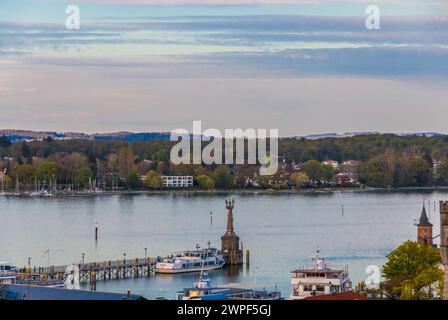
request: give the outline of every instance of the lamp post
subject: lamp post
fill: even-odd
[[[82,253],[82,266],[84,266],[85,262],[85,253]]]
[[[147,258],[147,248],[146,247],[144,248],[145,254],[145,261]]]
[[[28,265],[29,269],[31,265],[31,259],[32,258],[28,257]]]
[[[123,264],[126,264],[126,253],[123,253],[123,255],[124,259]]]

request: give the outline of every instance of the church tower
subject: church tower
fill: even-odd
[[[243,264],[243,252],[240,248],[240,244],[239,237],[235,234],[234,230],[233,219],[233,210],[235,202],[234,199],[225,201],[227,211],[228,209],[227,218],[227,229],[225,234],[221,238],[222,248],[221,246],[221,251],[227,264],[232,265],[236,265]]]
[[[426,246],[431,247],[432,247],[433,243],[433,237],[432,233],[433,225],[430,223],[426,213],[426,210],[424,204],[423,207],[419,222],[417,225],[417,242]]]

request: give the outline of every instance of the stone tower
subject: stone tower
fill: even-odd
[[[233,219],[233,210],[235,202],[233,198],[232,200],[226,200],[225,204],[228,211],[227,216],[227,229],[225,234],[221,238],[221,245],[222,243],[221,251],[227,264],[232,265],[236,265],[243,264],[243,252],[240,248],[240,244],[239,237],[235,234],[234,230]]]
[[[428,217],[427,216],[425,207],[423,204],[423,207],[419,222],[417,226],[417,242],[426,246],[431,247],[432,247],[433,243],[433,236],[432,232],[433,226],[429,221]]]
[[[441,227],[440,236],[440,249],[442,260],[444,267],[444,283],[443,296],[443,300],[448,300],[448,201],[440,201],[440,223]]]

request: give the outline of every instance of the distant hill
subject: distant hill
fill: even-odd
[[[114,140],[120,140],[128,142],[142,141],[159,140],[168,141],[170,138],[170,132],[146,132],[138,133],[128,132],[100,133],[90,134],[75,132],[66,132],[60,133],[52,131],[38,131],[24,130],[4,129],[0,131],[0,136],[7,136],[10,141],[35,140],[39,140],[50,137],[55,140],[69,140],[73,139],[86,140],[105,140],[109,141]],[[387,134],[391,134],[399,136],[409,136],[413,135],[429,137],[440,136],[444,136],[445,134],[434,132],[406,133],[392,133],[370,132],[349,132],[345,133],[327,133],[293,137],[298,139],[305,138],[303,139],[314,140],[329,138],[342,138],[366,135]]]
[[[399,136],[414,136],[412,135],[428,137],[441,136],[445,136],[445,134],[434,132],[430,132],[408,133],[397,133],[375,132],[348,132],[346,133],[341,133],[343,134],[335,133],[330,133],[316,134],[304,136],[301,136],[295,137],[299,139],[303,138],[311,140],[315,140],[329,138],[344,138],[358,136],[370,135],[385,134],[389,134]]]
[[[138,133],[127,132],[105,133],[90,134],[74,132],[67,132],[61,133],[50,131],[40,131],[20,130],[6,129],[4,130],[0,130],[0,136],[7,136],[10,141],[33,140],[38,140],[50,137],[55,140],[69,140],[73,139],[86,140],[120,140],[130,142],[138,141],[161,140],[170,140],[170,132],[160,132]]]

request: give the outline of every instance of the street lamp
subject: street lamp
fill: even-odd
[[[146,247],[144,248],[145,252],[145,259],[147,259],[147,248]]]
[[[82,264],[84,267],[85,261],[85,253],[82,253]]]
[[[32,266],[31,265],[31,259],[32,258],[28,257],[28,267]]]
[[[126,253],[123,253],[124,259],[124,265],[126,262]]]

